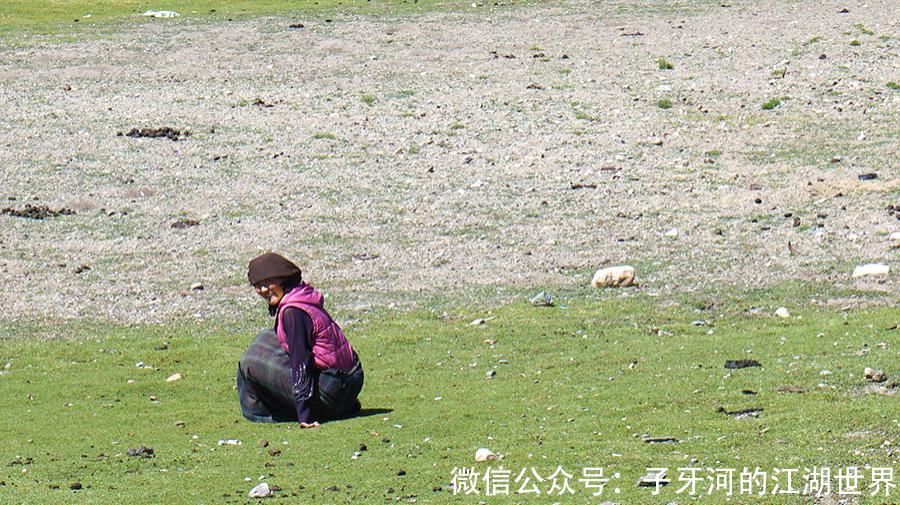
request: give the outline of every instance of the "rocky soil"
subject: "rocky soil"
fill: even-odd
[[[599,267],[627,263],[636,267],[639,289],[662,295],[678,292],[772,286],[797,278],[876,292],[882,302],[897,303],[900,251],[889,237],[900,225],[900,77],[900,5],[895,0],[696,2],[633,1],[587,2],[577,0],[530,6],[477,5],[458,12],[399,17],[269,18],[238,22],[153,19],[111,36],[0,46],[0,142],[0,243],[0,315],[8,320],[91,318],[125,323],[235,317],[258,302],[246,283],[246,262],[261,251],[276,250],[300,263],[308,280],[332,294],[346,310],[422,303],[428,297],[493,292],[503,288],[586,286]],[[887,277],[851,279],[855,265],[878,262],[893,269]]]

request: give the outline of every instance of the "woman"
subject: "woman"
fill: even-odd
[[[324,308],[322,295],[302,280],[300,268],[282,256],[270,252],[255,258],[249,262],[248,280],[268,305],[269,314],[275,317],[275,328],[263,330],[240,359],[237,375],[238,396],[244,417],[255,422],[299,421],[301,428],[316,428],[321,420],[352,416],[361,410],[357,397],[363,385],[363,369],[356,354],[340,329]]]

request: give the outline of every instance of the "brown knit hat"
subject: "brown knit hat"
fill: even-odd
[[[248,279],[250,284],[254,285],[262,281],[272,279],[288,279],[299,282],[302,274],[301,269],[296,265],[277,253],[269,252],[255,258],[250,261],[248,271]]]

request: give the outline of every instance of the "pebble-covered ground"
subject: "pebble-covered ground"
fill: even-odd
[[[236,22],[193,21],[190,16],[146,21],[115,34],[54,43],[39,39],[0,47],[0,211],[0,313],[5,320],[89,318],[129,323],[231,317],[258,302],[246,283],[246,261],[263,250],[277,250],[302,265],[307,279],[353,309],[422,303],[427,297],[476,292],[488,297],[494,289],[585,286],[599,267],[625,263],[635,266],[641,289],[658,294],[772,286],[797,278],[874,292],[887,304],[898,301],[900,207],[900,8],[895,0],[677,2],[646,0],[602,2],[569,1],[529,6],[477,5],[458,12],[399,17],[268,18]],[[878,262],[892,269],[887,276],[851,278],[855,266]]]

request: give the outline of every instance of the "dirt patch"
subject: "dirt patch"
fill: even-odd
[[[277,250],[299,262],[307,279],[330,294],[338,318],[382,306],[415,307],[434,297],[503,302],[506,289],[588,286],[595,269],[618,264],[633,264],[643,292],[653,296],[763,287],[797,279],[872,292],[883,303],[898,303],[900,264],[888,236],[899,229],[896,143],[900,93],[885,86],[897,76],[889,61],[900,52],[894,0],[872,0],[841,15],[838,2],[757,0],[722,7],[719,2],[591,2],[576,0],[514,7],[482,7],[410,17],[337,16],[329,22],[312,18],[293,30],[286,19],[141,24],[103,39],[0,48],[1,101],[16,105],[0,117],[4,140],[0,199],[26,194],[54,206],[81,199],[106,212],[82,212],[63,221],[20,220],[0,227],[0,264],[17,265],[0,271],[4,285],[30,285],[26,293],[0,292],[0,312],[19,319],[52,317],[109,319],[131,323],[189,318],[243,319],[258,306],[244,276],[247,260],[264,250]],[[851,279],[854,265],[872,262],[888,263],[893,273],[882,279]],[[134,125],[176,125],[192,133],[190,142],[123,142],[114,132],[176,140],[187,134],[169,126],[132,129]],[[176,216],[191,216],[204,224],[187,232],[169,227]],[[60,274],[53,264],[91,264],[90,275]],[[196,281],[206,286],[202,297],[178,295]],[[124,294],[130,303],[109,305],[109,300]]]

